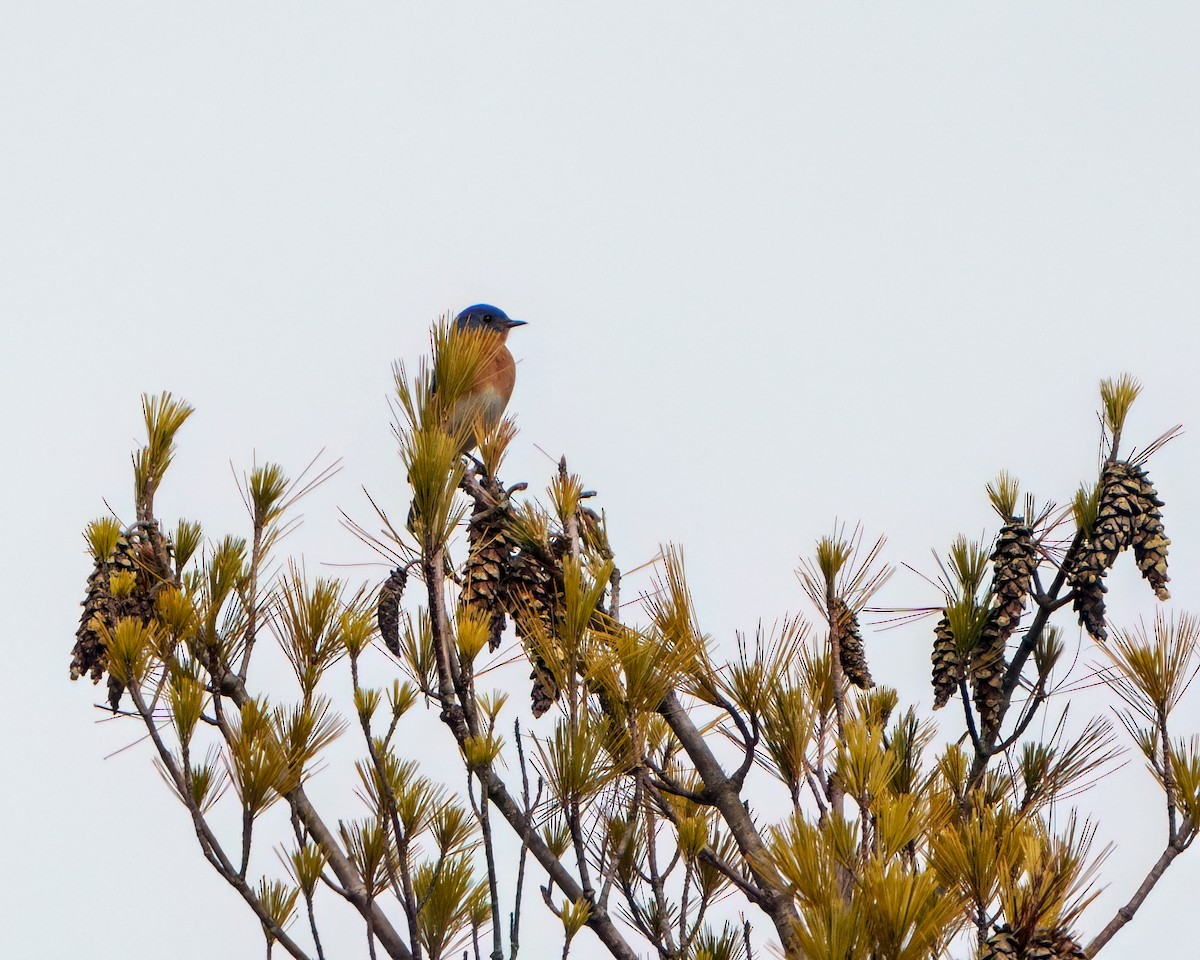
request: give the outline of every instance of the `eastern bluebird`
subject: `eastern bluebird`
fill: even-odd
[[[486,358],[470,388],[455,403],[450,415],[450,428],[452,433],[463,430],[469,431],[462,452],[467,454],[476,447],[475,424],[479,425],[484,431],[493,429],[500,421],[513,390],[515,382],[515,361],[504,343],[510,330],[527,322],[511,319],[499,308],[485,304],[476,304],[460,312],[454,321],[457,331],[479,330],[494,334],[498,339],[495,350]]]

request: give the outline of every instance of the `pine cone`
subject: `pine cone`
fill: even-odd
[[[553,674],[544,661],[537,645],[529,641],[532,633],[540,638],[554,636],[555,611],[561,603],[553,577],[540,560],[527,551],[520,551],[509,559],[507,577],[503,582],[503,606],[512,614],[518,637],[522,640],[533,664],[530,678],[534,683],[531,693],[532,709],[535,718],[544,715],[558,698],[560,692],[553,678]]]
[[[93,569],[88,578],[81,622],[77,632],[70,672],[72,681],[87,673],[95,684],[101,679],[106,669],[106,657],[103,643],[96,624],[104,624],[111,629],[117,621],[117,601],[111,594],[110,579],[112,572],[133,569],[132,550],[128,539],[121,536],[112,554],[106,558],[95,558]]]
[[[1064,932],[1059,931],[1054,935],[1052,943],[1054,951],[1052,955],[1053,960],[1087,960],[1087,955],[1083,948],[1075,939]]]
[[[997,634],[1001,643],[1006,643],[1018,625],[1029,593],[1036,564],[1036,553],[1032,528],[1014,519],[1002,527],[991,557],[993,566],[992,592],[995,602],[995,606],[984,629],[985,634],[990,631]]]
[[[490,625],[489,650],[493,651],[499,647],[506,624],[504,605],[505,578],[513,548],[506,535],[507,508],[484,508],[477,502],[468,531],[470,550],[464,569],[464,582],[459,602],[480,610],[488,616]]]
[[[1096,520],[1089,538],[1093,548],[1100,553],[1104,571],[1110,569],[1119,553],[1132,544],[1136,519],[1141,513],[1141,484],[1136,472],[1127,462],[1119,461],[1106,465],[1101,477],[1101,491]]]
[[[1014,933],[1008,924],[996,926],[994,933],[985,942],[980,949],[978,960],[1022,960],[1021,953]]]
[[[1166,536],[1160,508],[1164,505],[1143,468],[1133,468],[1132,473],[1137,486],[1136,499],[1140,512],[1134,527],[1132,543],[1138,568],[1149,583],[1160,600],[1167,600],[1170,596],[1165,584],[1170,580],[1167,570],[1167,552],[1171,541]]]
[[[970,653],[968,671],[975,706],[980,718],[981,733],[986,737],[990,737],[998,730],[1003,702],[1003,685],[1007,667],[1004,638],[995,630],[989,631],[986,624],[979,641]]]
[[[1080,945],[1071,937],[1060,929],[1038,931],[1030,940],[1022,954],[1022,960],[1086,960],[1086,955]]]
[[[1106,611],[1104,596],[1108,589],[1104,582],[1105,569],[1102,565],[1102,558],[1099,553],[1090,549],[1089,544],[1085,541],[1070,571],[1070,578],[1074,591],[1073,608],[1079,617],[1079,621],[1096,640],[1104,641],[1108,638],[1105,625]]]
[[[70,673],[73,680],[85,675],[97,683],[107,670],[107,656],[99,628],[101,624],[111,632],[121,618],[132,617],[148,624],[154,615],[154,598],[160,584],[170,580],[170,546],[156,526],[143,525],[142,531],[119,537],[111,554],[105,558],[96,557],[88,579],[81,620],[72,654]],[[108,701],[114,712],[118,707],[125,687],[110,676],[108,682]],[[133,577],[132,585],[125,590],[113,592],[113,577],[119,575]]]
[[[530,674],[530,679],[534,681],[531,690],[531,712],[535,719],[539,718],[549,711],[558,698],[560,692],[552,676],[538,664]]]
[[[1167,549],[1170,543],[1165,533],[1159,508],[1163,505],[1144,469],[1121,460],[1107,465],[1102,473],[1100,498],[1096,520],[1069,573],[1076,595],[1073,604],[1083,626],[1099,641],[1106,640],[1103,578],[1121,551],[1132,545],[1139,568],[1160,599],[1168,599]]]
[[[377,608],[377,622],[381,637],[388,650],[396,657],[401,657],[399,641],[399,614],[401,598],[407,582],[407,571],[402,567],[396,567],[380,587]]]
[[[1007,642],[1015,630],[1022,616],[1036,566],[1036,551],[1031,527],[1015,519],[1003,525],[990,558],[993,564],[992,593],[994,604],[981,631],[979,641],[970,653],[969,672],[974,702],[979,715],[983,734],[989,736],[998,730],[1003,699],[1003,686],[1007,663],[1005,656]]]
[[[841,598],[836,598],[832,612],[839,624],[839,661],[846,679],[855,686],[861,689],[870,689],[875,685],[869,671],[865,656],[863,640],[857,616]]]
[[[935,639],[932,656],[933,665],[932,676],[934,691],[934,709],[941,709],[959,689],[959,682],[964,678],[964,662],[958,651],[956,639],[950,628],[949,620],[943,609],[943,615],[935,627]]]
[[[1086,960],[1086,955],[1078,943],[1061,928],[1038,930],[1024,942],[1025,936],[1020,935],[1007,924],[995,926],[995,931],[980,949],[979,960]]]

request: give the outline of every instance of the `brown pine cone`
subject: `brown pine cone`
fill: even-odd
[[[943,616],[935,626],[932,659],[933,664],[932,677],[934,692],[934,709],[941,709],[959,690],[959,683],[965,675],[963,659],[959,653],[956,639],[950,628],[949,620],[943,609]]]
[[[154,599],[161,584],[172,580],[169,543],[156,526],[144,524],[133,532],[119,537],[115,547],[107,557],[96,557],[88,579],[81,620],[72,654],[70,674],[73,680],[85,675],[97,683],[107,670],[107,656],[99,628],[101,624],[111,632],[121,618],[131,617],[148,624],[154,616]],[[110,676],[108,683],[108,701],[114,712],[118,707],[125,687]],[[114,578],[120,578],[122,588],[114,590]]]
[[[381,637],[388,650],[396,657],[401,657],[399,638],[399,617],[400,603],[407,580],[407,571],[402,567],[396,567],[380,587],[377,608],[377,622]]]
[[[839,661],[846,679],[855,686],[861,689],[870,689],[875,685],[869,671],[865,656],[864,644],[857,616],[841,598],[836,598],[832,612],[839,625]]]

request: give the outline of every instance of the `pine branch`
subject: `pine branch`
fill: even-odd
[[[737,790],[675,694],[671,692],[657,710],[670,727],[691,760],[705,787],[705,796],[720,812],[749,867],[765,901],[764,909],[774,924],[786,954],[800,956],[801,952],[796,932],[799,920],[794,901],[783,880],[772,866],[764,843]]]
[[[427,590],[442,705],[440,717],[452,732],[460,748],[473,733],[460,692],[456,689],[455,650],[449,634],[448,619],[442,587],[444,564],[442,548],[423,551],[422,570]],[[521,809],[489,762],[476,772],[487,799],[495,806],[566,897],[574,902],[584,899],[584,890],[544,842],[530,816]],[[637,960],[637,956],[604,909],[596,905],[591,911],[586,922],[617,960]]]
[[[1119,909],[1112,919],[1088,945],[1085,951],[1087,957],[1091,958],[1096,956],[1118,931],[1131,921],[1145,900],[1177,856],[1187,849],[1196,836],[1196,825],[1185,819],[1178,836],[1168,844],[1129,902]]]
[[[341,886],[340,893],[371,925],[376,937],[393,960],[412,960],[412,954],[384,913],[368,894],[360,874],[348,858],[336,839],[310,802],[301,783],[283,795],[290,808],[326,856],[329,866]],[[239,707],[250,701],[245,686],[235,674],[226,673],[219,692],[230,699]],[[220,697],[214,697],[214,705],[220,721]],[[227,727],[222,720],[223,733],[227,731]]]
[[[308,956],[278,925],[266,911],[258,897],[228,859],[192,796],[185,777],[172,753],[165,745],[137,684],[130,684],[129,691],[136,708],[146,726],[164,767],[177,784],[177,792],[187,806],[204,855],[221,876],[238,892],[251,908],[266,930],[297,960],[309,960]]]

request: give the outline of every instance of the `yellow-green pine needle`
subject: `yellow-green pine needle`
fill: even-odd
[[[1074,518],[1077,528],[1084,532],[1085,536],[1089,536],[1095,524],[1099,508],[1100,494],[1100,488],[1098,484],[1090,484],[1084,481],[1075,493],[1072,504]]]
[[[173,539],[176,566],[180,571],[184,568],[195,554],[203,539],[201,523],[187,520],[179,519]]]
[[[1200,736],[1193,735],[1189,738],[1176,741],[1170,753],[1171,769],[1178,801],[1184,812],[1193,823],[1200,822]]]
[[[477,824],[473,816],[461,805],[452,802],[444,805],[436,812],[430,825],[429,831],[435,842],[441,855],[446,856],[468,852],[473,843]]]
[[[173,586],[167,586],[160,590],[155,599],[155,615],[169,633],[182,640],[190,639],[197,630],[197,613],[191,597],[183,591]]]
[[[415,766],[410,770],[402,765],[396,768],[403,775],[400,782],[392,784],[397,803],[397,812],[406,834],[411,835],[424,831],[437,811],[445,802],[445,788],[434,783],[426,777],[415,774]]]
[[[115,551],[121,535],[120,523],[114,517],[101,517],[90,522],[85,529],[84,536],[92,556],[96,561],[107,561]]]
[[[274,738],[284,754],[286,773],[276,785],[280,792],[286,793],[300,784],[304,778],[306,770],[320,753],[343,733],[346,727],[345,720],[331,711],[330,701],[324,697],[316,697],[309,702],[295,705],[290,708],[276,707],[272,715]]]
[[[1047,625],[1043,630],[1034,648],[1033,654],[1039,677],[1046,678],[1058,663],[1065,649],[1065,643],[1062,636],[1062,631],[1059,627],[1052,625]]]
[[[230,770],[234,785],[246,811],[253,817],[278,800],[278,787],[285,779],[288,772],[288,758],[278,739],[272,726],[270,712],[265,700],[256,698],[248,701],[241,708],[239,720],[234,726],[234,734],[229,745],[230,759]]]
[[[476,736],[467,736],[462,743],[462,751],[464,759],[468,767],[473,770],[482,770],[491,764],[498,756],[503,744],[502,739],[494,733]]]
[[[367,688],[357,687],[354,691],[354,700],[355,710],[361,721],[369,723],[379,705],[381,698],[381,691],[376,688]]]
[[[151,509],[155,492],[172,461],[175,451],[174,438],[177,431],[195,410],[186,401],[173,399],[169,392],[152,396],[144,394],[142,398],[143,412],[147,435],[147,444],[134,455],[135,497],[140,512],[147,512]]]
[[[984,581],[988,560],[988,552],[979,541],[970,540],[961,534],[951,544],[949,555],[949,563],[954,582],[952,586],[957,587],[957,595],[961,597],[972,597],[976,595]]]
[[[560,859],[565,855],[571,844],[571,837],[570,832],[566,825],[559,820],[555,819],[545,825],[542,830],[543,840],[547,847],[555,857]]]
[[[564,589],[563,618],[559,635],[568,655],[574,660],[582,653],[587,633],[604,594],[612,568],[612,562],[606,562],[593,580],[588,577],[580,562],[569,556],[563,561]]]
[[[212,747],[204,763],[191,766],[192,800],[202,814],[207,814],[225,793],[229,783],[227,768],[217,748]]]
[[[391,845],[389,833],[375,817],[364,821],[355,821],[348,825],[340,824],[341,833],[351,860],[358,869],[369,897],[373,897],[384,889],[390,869],[394,866],[394,851]]]
[[[456,615],[455,641],[461,658],[466,663],[472,663],[478,655],[489,643],[491,632],[490,615],[473,605],[460,605]]]
[[[488,431],[478,438],[478,457],[483,462],[486,474],[494,478],[498,473],[508,449],[518,432],[515,420],[512,416],[503,416],[493,431]]]
[[[832,586],[836,581],[838,575],[852,554],[852,544],[844,538],[825,536],[817,540],[816,559],[817,566],[827,586]]]
[[[619,774],[605,758],[602,739],[587,721],[575,724],[564,718],[558,721],[552,734],[544,741],[536,742],[542,773],[552,794],[564,805],[579,802],[586,802],[595,796]]]
[[[402,683],[398,680],[394,680],[393,685],[387,694],[389,707],[394,718],[398,718],[408,711],[416,701],[419,691],[409,682]]]
[[[196,674],[194,667],[189,668],[177,665],[170,670],[168,689],[168,696],[173,723],[180,741],[185,747],[189,744],[195,728],[200,719],[207,694],[203,683]]]
[[[974,595],[968,595],[948,605],[945,609],[951,632],[954,638],[956,647],[960,654],[965,654],[976,645],[989,615],[989,609],[987,603],[979,603]]]
[[[565,527],[577,514],[583,490],[582,480],[577,474],[567,473],[561,468],[552,480],[548,491],[560,523]],[[565,458],[563,463],[565,467]]]
[[[663,575],[654,579],[652,590],[644,602],[653,626],[661,636],[665,645],[689,654],[699,663],[707,660],[707,638],[701,634],[694,608],[693,599],[687,582],[682,552],[675,545],[665,545],[661,552]]]
[[[1153,720],[1160,714],[1169,714],[1179,702],[1199,670],[1200,619],[1190,614],[1173,615],[1169,618],[1160,612],[1156,615],[1151,636],[1143,625],[1127,630],[1118,630],[1110,642],[1100,647],[1117,668],[1117,675],[1109,680],[1122,698],[1149,719]]]
[[[97,618],[93,618],[107,654],[109,672],[118,681],[129,688],[141,683],[149,673],[151,655],[156,643],[157,628],[153,624],[147,625],[136,618],[124,617],[118,620],[113,631]]]
[[[697,934],[689,957],[693,960],[746,960],[745,945],[742,930],[726,920],[719,934],[706,924]]]
[[[249,502],[254,527],[258,530],[265,530],[281,516],[283,508],[283,498],[289,482],[280,464],[268,463],[253,469],[248,482]]]
[[[431,862],[421,863],[413,873],[413,888],[417,899],[424,904],[417,918],[418,936],[430,956],[448,956],[452,947],[466,929],[476,900],[478,887],[470,860],[462,855],[439,862],[436,866]]]
[[[227,604],[233,594],[242,586],[246,578],[245,552],[246,544],[244,539],[226,536],[206,557],[198,583],[196,603],[202,641],[205,646],[219,646],[225,644],[228,638],[240,635],[236,623],[229,620],[230,615],[240,618],[245,616],[240,604]],[[220,626],[223,615],[226,620],[223,631]]]
[[[307,898],[312,896],[328,858],[321,848],[309,840],[291,854],[289,863],[290,871]]]
[[[1019,496],[1019,481],[1005,470],[1001,470],[995,481],[987,485],[987,495],[992,506],[1003,522],[1007,524],[1012,521],[1016,513],[1016,507]]]
[[[561,918],[564,928],[565,935],[568,942],[584,927],[591,915],[591,908],[587,901],[582,899],[574,902],[565,902],[561,909]]]
[[[497,691],[482,694],[476,698],[480,710],[487,719],[490,725],[495,725],[500,712],[509,699],[509,694]]]
[[[370,641],[376,629],[375,617],[361,602],[357,602],[339,612],[336,627],[336,634],[340,639],[347,653],[352,657],[357,657]]]
[[[310,585],[306,581],[304,572],[293,563],[281,580],[273,610],[273,619],[281,646],[304,692],[310,695],[323,673],[347,649],[346,638],[342,633],[343,628],[364,644],[374,626],[362,622],[367,616],[360,608],[356,618],[351,611],[363,606],[361,601],[353,607],[344,607],[341,598],[342,585],[338,580],[320,577]]]
[[[763,741],[769,760],[768,769],[797,795],[808,768],[806,762],[809,746],[814,735],[813,711],[803,690],[780,678],[768,687],[768,695],[762,721]]]
[[[473,930],[478,930],[490,921],[492,914],[492,905],[489,890],[486,882],[481,881],[476,887],[468,901],[467,910],[468,922]]]
[[[895,758],[882,749],[883,732],[880,728],[870,726],[857,716],[847,723],[844,739],[840,745],[836,762],[837,776],[850,796],[860,798],[875,796],[883,792],[895,773]]]
[[[681,817],[676,826],[678,847],[687,861],[694,861],[708,845],[708,826],[707,819],[702,815],[696,815]]]
[[[858,715],[870,726],[882,728],[886,725],[899,702],[899,695],[895,689],[885,686],[879,686],[873,689],[858,692],[855,698]]]
[[[1107,378],[1100,383],[1100,389],[1105,426],[1113,437],[1117,437],[1122,432],[1128,412],[1141,391],[1142,385],[1131,375],[1127,373],[1115,378]]]
[[[477,329],[462,330],[440,321],[432,331],[432,372],[436,389],[433,397],[441,417],[447,417],[461,399],[473,389],[484,365],[491,361],[502,348],[502,340],[491,332]]]
[[[445,545],[464,512],[464,507],[455,507],[455,495],[465,471],[460,455],[462,441],[448,434],[439,424],[424,425],[404,438],[401,454],[413,494],[413,525],[425,546],[433,550]]]
[[[257,895],[264,912],[278,930],[283,930],[294,918],[296,901],[300,892],[298,888],[292,887],[279,880],[268,880],[264,877],[259,880]],[[264,922],[264,933],[269,943],[275,939],[275,935]]]
[[[545,547],[549,541],[549,515],[537,505],[526,500],[519,505],[510,517],[508,532],[515,546],[523,549]]]
[[[109,590],[113,597],[119,599],[130,597],[133,593],[137,586],[137,574],[130,570],[120,570],[112,573],[109,578]]]
[[[415,623],[412,617],[406,614],[400,638],[401,666],[421,691],[428,693],[437,687],[437,667],[430,620],[426,610],[422,608],[418,611]]]

